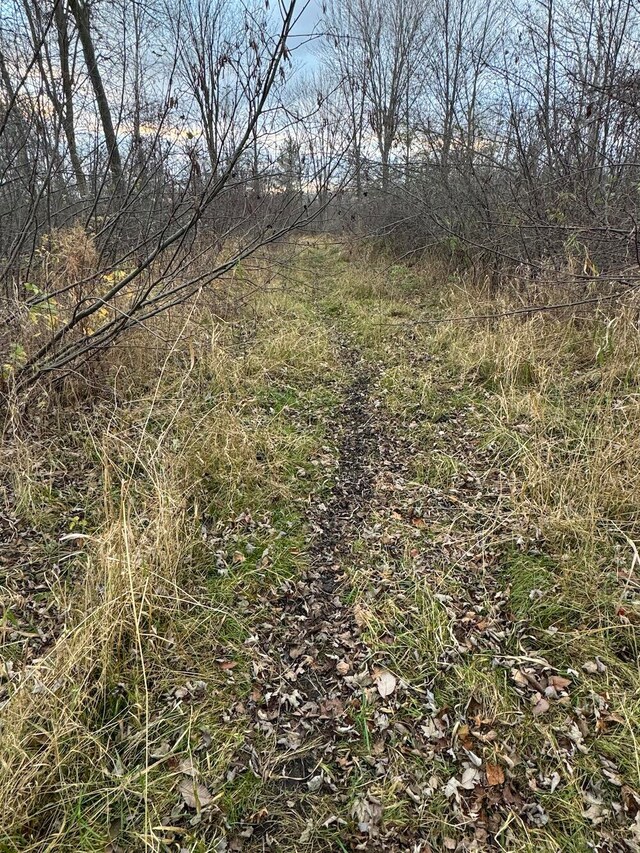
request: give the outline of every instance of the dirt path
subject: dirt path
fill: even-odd
[[[410,591],[397,592],[395,580],[406,588],[406,542],[388,529],[389,519],[400,520],[411,539],[419,538],[422,512],[409,485],[408,462],[417,451],[409,432],[402,433],[382,404],[379,382],[382,365],[370,362],[342,336],[337,343],[348,378],[342,391],[342,402],[327,425],[327,437],[333,441],[334,478],[329,496],[309,505],[307,521],[311,536],[307,552],[308,568],[273,592],[269,604],[270,620],[256,628],[252,689],[247,711],[251,723],[236,771],[257,776],[261,783],[254,814],[235,828],[230,849],[429,851],[430,824],[419,820],[423,800],[441,784],[428,760],[452,743],[445,735],[445,714],[438,715],[430,689],[431,670],[417,674],[410,685],[394,667],[396,637],[383,629],[382,644],[373,649],[364,639],[371,631],[376,602],[396,597],[402,612],[402,632],[423,631]],[[359,577],[365,579],[359,589],[353,587]]]
[[[455,845],[444,827],[452,819],[459,827],[482,814],[482,826],[473,826],[461,849],[496,849],[484,827],[489,823],[496,828],[502,823],[500,808],[489,814],[504,796],[481,783],[479,750],[468,734],[475,721],[479,739],[485,729],[492,740],[492,719],[483,717],[483,691],[463,693],[464,708],[437,707],[432,690],[441,673],[446,675],[465,650],[488,648],[492,654],[501,652],[501,643],[490,634],[504,604],[484,568],[467,570],[465,589],[456,597],[438,593],[442,560],[488,563],[490,557],[473,528],[483,529],[483,516],[495,509],[499,491],[488,490],[479,505],[464,510],[471,539],[460,546],[451,534],[434,544],[429,541],[429,527],[459,526],[460,501],[483,489],[478,477],[468,475],[457,497],[443,495],[440,489],[412,480],[412,461],[426,454],[411,438],[415,425],[389,413],[379,378],[384,366],[369,361],[342,336],[337,345],[349,377],[326,433],[334,440],[334,481],[329,497],[309,505],[307,523],[312,534],[307,553],[309,568],[274,591],[269,604],[270,620],[257,627],[251,699],[248,708],[251,724],[238,770],[259,776],[261,787],[257,810],[237,831],[231,849],[280,849],[430,851],[432,836]],[[453,452],[463,453],[456,444],[465,428],[462,417],[449,423]],[[524,807],[524,800],[506,784],[506,801]],[[444,634],[431,653],[428,643],[436,629]],[[434,796],[442,801],[439,815],[428,814]],[[417,595],[426,596],[433,606],[427,617]],[[502,784],[505,780],[499,765],[490,764]],[[376,636],[375,650],[365,642],[365,636]],[[457,770],[446,770],[452,758]],[[451,631],[443,628],[450,617]]]
[[[351,811],[365,837],[370,835],[382,811],[376,797],[367,798],[367,784],[360,772],[357,797],[353,785],[358,762],[352,751],[369,737],[357,720],[367,690],[374,690],[370,666],[372,654],[362,640],[361,631],[349,602],[350,590],[343,567],[360,535],[374,491],[374,470],[379,460],[381,440],[379,419],[371,396],[372,366],[365,363],[359,353],[342,341],[339,348],[351,378],[344,390],[343,401],[329,430],[336,443],[334,484],[327,499],[309,508],[309,528],[314,534],[309,549],[309,567],[297,580],[284,584],[272,604],[273,620],[259,630],[251,711],[254,729],[248,744],[252,768],[267,786],[264,797],[268,817],[248,831],[258,846],[270,834],[281,837],[290,812],[302,814],[308,818],[308,829],[300,835],[300,844],[311,839],[320,823],[320,834],[343,833],[345,804],[353,800]]]

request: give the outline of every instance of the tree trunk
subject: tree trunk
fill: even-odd
[[[86,65],[98,108],[107,149],[108,165],[112,175],[114,185],[118,186],[121,182],[122,176],[122,165],[118,146],[109,105],[99,69],[89,23],[89,11],[85,0],[69,0],[69,6],[76,23]]]
[[[73,91],[69,59],[70,54],[67,21],[67,14],[59,2],[55,7],[55,20],[57,31],[63,92],[64,105],[60,113],[62,123],[66,138],[73,170],[80,195],[84,196],[86,192],[86,181],[77,147],[75,132],[74,118]]]

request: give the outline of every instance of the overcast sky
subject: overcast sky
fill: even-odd
[[[322,0],[310,0],[302,12],[293,32],[293,36],[290,41],[291,46],[295,49],[296,62],[310,66],[317,64],[317,55],[313,51],[317,51],[319,46],[319,38],[310,43],[305,43],[310,35],[317,32],[322,13]],[[303,7],[302,1],[299,7]]]

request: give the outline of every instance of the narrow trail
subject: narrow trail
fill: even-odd
[[[368,666],[372,654],[362,640],[360,628],[349,605],[349,588],[343,566],[360,534],[374,490],[374,469],[379,456],[381,438],[371,394],[371,365],[366,364],[358,352],[342,341],[339,346],[343,362],[351,375],[330,431],[336,439],[335,478],[328,499],[310,507],[308,522],[313,535],[309,550],[309,566],[302,576],[284,584],[272,604],[272,621],[262,626],[257,644],[256,679],[251,710],[254,730],[248,744],[252,768],[271,789],[265,800],[270,813],[254,840],[259,843],[259,835],[282,831],[278,812],[281,807],[307,813],[311,822],[317,817],[308,801],[328,795],[342,803],[351,797],[350,787],[354,764],[351,748],[363,738],[355,720],[362,703],[362,690],[372,684]],[[368,818],[380,808],[373,800],[360,808],[361,828],[366,831]],[[276,746],[265,752],[263,737]],[[330,813],[325,820],[328,830],[333,822]]]
[[[430,849],[421,842],[428,830],[411,821],[405,825],[385,824],[384,815],[390,803],[385,791],[391,777],[398,808],[415,807],[423,780],[417,777],[414,756],[428,753],[427,737],[420,727],[435,709],[428,688],[405,683],[391,671],[388,657],[369,648],[363,637],[368,625],[351,582],[361,566],[375,582],[367,585],[366,596],[384,595],[387,578],[372,565],[382,557],[389,572],[403,559],[404,546],[371,521],[377,514],[395,511],[394,495],[407,481],[407,461],[414,450],[410,437],[399,435],[396,423],[387,422],[379,395],[380,365],[369,361],[346,339],[339,335],[336,346],[348,376],[342,391],[342,400],[327,427],[328,440],[333,439],[334,476],[330,494],[323,500],[309,504],[307,522],[310,533],[307,568],[272,592],[269,621],[257,627],[253,668],[253,687],[247,711],[250,722],[240,765],[261,779],[260,810],[241,829],[238,850],[259,850],[286,842],[282,849],[397,851]],[[296,838],[287,837],[294,825]],[[300,832],[301,817],[307,828]]]

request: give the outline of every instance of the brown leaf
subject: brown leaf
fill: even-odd
[[[377,690],[381,697],[385,698],[391,695],[397,687],[397,681],[394,675],[386,669],[378,668],[374,668],[374,678]]]
[[[199,810],[212,802],[212,796],[208,790],[204,785],[197,783],[191,778],[185,777],[179,782],[179,791],[186,805],[190,808]]]
[[[250,816],[248,822],[253,823],[258,823],[264,821],[269,815],[269,810],[265,807],[263,807],[255,813]]]
[[[487,762],[486,766],[487,784],[490,786],[500,785],[504,784],[505,778],[503,769],[500,765]]]
[[[549,685],[553,686],[557,690],[563,690],[570,686],[572,683],[570,679],[560,676],[553,675],[548,678]]]
[[[458,727],[457,735],[458,739],[467,750],[471,750],[473,747],[473,741],[470,735],[470,730],[468,724],[463,724]]]
[[[344,707],[342,701],[338,698],[330,698],[320,701],[319,706],[320,711],[323,716],[331,718],[338,718],[344,714]]]
[[[622,801],[626,812],[627,812],[634,818],[640,810],[640,795],[627,785],[623,785],[621,791]]]
[[[513,806],[517,808],[521,808],[525,802],[518,791],[513,790],[508,783],[503,790],[502,794],[504,801],[507,805]]]
[[[358,627],[363,628],[367,623],[367,612],[365,608],[360,605],[361,604],[355,603],[353,613],[354,619]]]
[[[524,674],[519,670],[515,668],[511,668],[511,674],[512,678],[516,685],[520,687],[524,687],[528,686],[528,681]]]
[[[539,716],[545,713],[549,710],[550,706],[549,702],[545,698],[540,696],[540,697],[537,701],[533,707],[532,712],[534,716]]]

